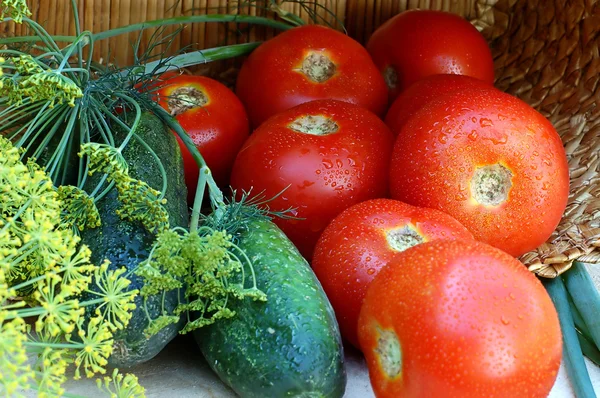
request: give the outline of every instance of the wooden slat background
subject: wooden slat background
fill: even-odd
[[[250,15],[268,15],[265,10],[252,6],[247,3],[228,0],[76,0],[80,14],[81,29],[97,32],[134,23],[162,18],[184,15],[195,15],[225,13],[240,13]],[[470,19],[475,17],[481,10],[481,4],[487,2],[479,0],[316,0],[305,4],[338,29],[342,29],[333,16],[327,14],[322,7],[332,11],[344,25],[350,35],[360,41],[365,42],[373,31],[390,17],[406,9],[419,8],[446,10],[462,15]],[[263,40],[273,36],[273,30],[262,27],[255,27],[248,31],[246,27],[233,24],[200,23],[187,26],[173,43],[173,50],[186,46],[192,46],[199,49],[248,41]],[[71,8],[71,0],[28,0],[33,19],[42,24],[51,34],[62,35],[74,35],[75,25]],[[103,41],[96,46],[94,54],[96,60],[111,59],[122,65],[131,63],[133,59],[132,42],[136,40],[138,34],[130,34],[129,37],[123,36]],[[308,21],[310,16],[299,3],[283,3],[282,8],[293,12]],[[7,35],[20,35],[26,33],[24,25],[4,24],[3,33]],[[146,43],[153,32],[148,30],[143,33],[142,42]],[[165,32],[172,32],[178,27],[171,27]]]

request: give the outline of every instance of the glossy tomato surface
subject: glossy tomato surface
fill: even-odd
[[[549,121],[521,100],[495,89],[470,88],[444,96],[426,105],[407,121],[396,139],[390,171],[391,194],[393,198],[413,205],[439,209],[453,216],[471,231],[475,238],[503,250],[516,257],[536,248],[548,239],[560,221],[566,206],[569,190],[569,173],[567,160],[561,139]]]
[[[420,10],[411,10],[399,14],[390,19],[375,31],[367,44],[367,48],[377,66],[386,78],[391,100],[413,83],[429,75],[442,74],[456,74],[472,76],[492,84],[494,80],[494,67],[491,52],[486,41],[473,25],[460,16],[442,11]]]
[[[359,348],[357,333],[358,316],[368,285],[382,268],[398,253],[414,245],[438,239],[473,239],[472,234],[457,221],[450,216],[438,210],[415,207],[402,202],[389,199],[374,199],[357,204],[343,211],[327,226],[317,243],[312,263],[313,270],[320,281],[334,309],[343,337],[356,347]]]
[[[294,216],[301,219],[285,219],[275,218],[274,222],[282,229],[307,259],[311,258],[317,240],[323,230],[336,215],[350,206],[365,200],[386,196],[389,164],[393,142],[392,133],[376,115],[367,110],[351,104],[333,100],[322,100],[303,104],[274,116],[260,126],[245,143],[235,161],[231,181],[231,186],[239,191],[252,189],[253,195],[263,192],[267,199],[286,189],[282,194],[267,204],[271,210],[283,210],[295,207]]]
[[[438,240],[413,247],[397,255],[378,275],[369,286],[359,318],[359,340],[367,361],[371,383],[378,398],[441,397],[449,398],[502,397],[546,398],[552,388],[561,362],[562,340],[558,317],[552,302],[539,280],[521,263],[504,252],[477,241]]]
[[[406,121],[427,103],[444,95],[450,93],[471,87],[490,87],[489,83],[465,75],[445,74],[428,76],[416,82],[399,94],[390,107],[385,118],[385,122],[395,135],[397,135]]]
[[[191,75],[172,75],[165,78],[161,88],[156,91],[160,105],[174,115],[183,128],[188,134],[204,158],[217,183],[222,186],[226,185],[229,179],[231,169],[237,153],[249,134],[249,123],[247,115],[242,103],[231,90],[219,82],[207,77]],[[188,188],[188,199],[190,203],[195,194],[199,173],[199,169],[190,152],[176,134],[181,149],[184,163],[186,184]]]
[[[237,81],[236,92],[245,105],[253,126],[257,127],[270,116],[305,102],[322,99],[334,99],[354,103],[382,116],[387,106],[387,90],[383,79],[368,53],[358,42],[340,32],[323,26],[307,25],[288,30],[267,41],[252,52],[241,68]]]

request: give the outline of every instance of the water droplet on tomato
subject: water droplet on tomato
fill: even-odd
[[[468,137],[471,141],[475,141],[478,137],[478,132],[476,130],[472,130],[470,134],[469,133]]]
[[[508,325],[510,324],[510,320],[509,320],[503,316],[501,317],[501,321],[504,325]]]
[[[493,126],[493,121],[487,118],[483,118],[481,119],[480,120],[480,126],[483,128],[489,127]]]
[[[322,163],[326,169],[331,169],[333,167],[333,163],[331,161],[327,160],[323,160]]]

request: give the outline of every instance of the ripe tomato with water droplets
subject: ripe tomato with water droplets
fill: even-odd
[[[266,204],[272,210],[295,208],[294,216],[301,219],[285,219],[277,218],[273,220],[285,233],[307,259],[311,258],[316,242],[324,228],[340,212],[357,203],[387,195],[388,173],[393,136],[385,124],[374,114],[367,110],[345,102],[333,100],[321,100],[302,104],[274,116],[260,126],[248,139],[239,153],[234,164],[230,185],[239,191],[252,189],[253,194],[263,193],[263,197],[270,198],[281,192],[279,196]]]
[[[150,82],[145,89],[156,89],[157,99],[162,107],[173,115],[188,134],[204,158],[216,181],[219,185],[224,186],[228,182],[232,166],[238,151],[249,134],[249,120],[242,103],[229,88],[217,81],[207,77],[194,75],[180,75],[169,71],[159,82]],[[188,203],[192,202],[196,192],[196,188],[199,175],[199,169],[191,154],[176,134],[183,157],[186,184],[188,188]]]
[[[367,44],[367,48],[377,66],[384,75],[389,91],[390,102],[401,92],[415,82],[427,76],[438,74],[455,74],[471,76],[492,84],[494,80],[494,67],[491,52],[486,41],[473,25],[460,16],[448,12],[425,10],[412,10],[398,14],[379,27],[373,34]]]
[[[236,92],[246,107],[252,124],[256,128],[270,116],[305,102],[323,99],[334,99],[356,104],[382,116],[387,107],[387,91],[384,80],[365,48],[356,41],[343,33],[327,27],[316,25],[305,25],[288,30],[265,42],[252,52],[242,66],[237,81]]]
[[[435,208],[453,216],[472,232],[475,238],[503,250],[516,257],[535,249],[549,238],[561,219],[566,206],[569,192],[569,168],[561,139],[551,123],[533,108],[515,97],[490,87],[486,88],[470,88],[445,95],[427,104],[408,120],[396,138],[390,172],[391,197],[416,206]]]
[[[511,397],[546,398],[553,387],[561,361],[562,341],[558,317],[552,302],[539,280],[518,261],[507,254],[481,242],[457,240],[451,241],[438,240],[417,245],[397,255],[370,284],[360,313],[358,334],[362,350],[365,355],[372,386],[378,398],[442,397],[447,398]]]
[[[368,285],[383,267],[397,254],[417,244],[438,239],[473,239],[472,234],[454,218],[438,210],[415,207],[402,202],[389,199],[374,199],[357,204],[345,210],[336,217],[323,232],[317,243],[312,263],[313,270],[320,281],[335,311],[342,335],[347,340],[354,346],[359,347],[357,333],[358,316]]]
[[[489,83],[465,75],[447,74],[440,74],[426,77],[414,83],[400,94],[391,105],[385,117],[385,122],[395,135],[399,133],[405,122],[427,103],[440,97],[447,94],[471,87],[490,87]]]

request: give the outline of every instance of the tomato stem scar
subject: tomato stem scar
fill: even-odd
[[[373,350],[379,362],[381,367],[388,378],[396,378],[401,374],[402,366],[402,353],[399,340],[395,332],[391,330],[385,330],[378,326],[376,326],[378,334],[377,347]]]
[[[208,98],[204,92],[192,87],[180,87],[173,91],[173,93],[168,98],[167,102],[171,115],[176,116],[190,109],[203,106],[208,103]]]
[[[494,164],[477,168],[475,171],[471,180],[471,192],[472,196],[478,203],[489,206],[498,206],[507,200],[512,184],[512,172],[507,168],[500,164]]]
[[[336,66],[328,57],[321,53],[311,52],[303,61],[301,71],[310,79],[318,83],[322,83],[330,79],[335,74]]]
[[[339,127],[333,120],[322,115],[306,115],[297,118],[290,124],[287,126],[292,130],[302,133],[320,136],[332,134],[338,131]]]
[[[405,226],[387,231],[386,236],[387,241],[389,246],[396,251],[401,252],[411,247],[424,242],[422,235],[409,225],[405,225]]]

